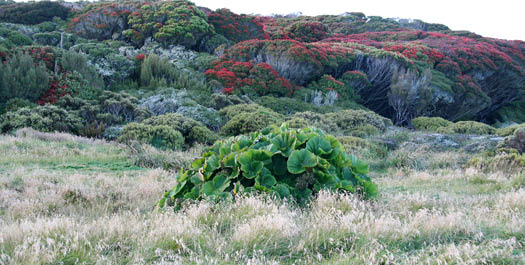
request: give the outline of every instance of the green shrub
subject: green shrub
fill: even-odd
[[[46,67],[42,62],[36,65],[33,59],[29,54],[18,53],[9,57],[5,63],[0,63],[0,103],[6,102],[10,99],[15,98],[26,99],[30,101],[34,101],[40,98],[48,89],[49,77]]]
[[[507,147],[516,149],[516,150],[522,154],[525,153],[525,127],[520,127],[514,131],[513,135],[506,138],[504,143]]]
[[[208,106],[213,108],[219,110],[232,105],[242,104],[246,103],[246,102],[236,95],[231,95],[220,93],[214,93]]]
[[[460,121],[446,127],[447,132],[448,131],[452,131],[453,133],[466,134],[475,134],[480,135],[491,134],[495,134],[496,132],[496,128],[486,124],[474,121]]]
[[[525,127],[525,123],[523,124],[518,124],[510,126],[503,128],[498,128],[496,133],[500,136],[504,137],[508,136],[512,136],[517,129]]]
[[[7,101],[5,109],[6,111],[10,111],[13,112],[19,110],[17,109],[26,108],[32,108],[37,106],[38,105],[26,99],[14,98]]]
[[[32,109],[28,108],[22,108],[12,112],[7,112],[4,116],[2,123],[0,125],[0,131],[4,133],[12,131],[20,128],[29,127],[42,132],[53,132],[55,131],[79,134],[80,130],[82,127],[82,119],[75,114],[57,106],[52,105],[48,105],[42,106],[38,106]]]
[[[273,124],[281,123],[283,120],[279,115],[275,115],[275,112],[271,111],[272,112],[257,111],[259,112],[250,112],[237,114],[224,125],[221,130],[222,134],[230,136],[245,134],[263,129]]]
[[[204,81],[204,76],[195,71],[191,71],[188,68],[180,69],[173,65],[168,59],[160,57],[151,53],[142,61],[140,69],[140,82],[141,86],[154,88],[171,86],[178,89],[188,89],[207,90],[206,84]]]
[[[217,139],[217,135],[213,132],[207,128],[201,123],[194,120],[190,118],[185,117],[179,114],[170,113],[167,114],[156,116],[151,117],[142,121],[142,123],[146,125],[157,126],[168,126],[173,129],[178,131],[184,136],[186,145],[189,147],[194,145],[194,143],[211,144]]]
[[[435,132],[436,130],[440,128],[449,126],[453,124],[453,122],[451,122],[440,117],[418,117],[411,120],[414,129],[419,130],[423,130]]]
[[[325,115],[323,114],[308,111],[306,112],[300,112],[293,115],[290,122],[293,123],[297,122],[302,123],[302,121],[307,121],[308,126],[312,126],[322,130],[327,133],[334,134],[338,134],[339,129],[335,121],[331,119],[327,119]]]
[[[55,17],[59,17],[62,19],[66,19],[69,12],[69,9],[63,5],[57,2],[47,1],[41,1],[37,2],[18,3],[14,4],[3,7],[0,13],[0,22],[4,22],[20,24],[26,24],[33,25],[41,23],[47,21],[51,21]]]
[[[381,116],[371,111],[361,110],[345,110],[333,113],[328,113],[325,115],[327,119],[331,120],[336,123],[340,130],[346,135],[357,129],[362,126],[369,125],[377,128],[380,132],[384,132],[387,126],[392,125],[392,122],[388,119]]]
[[[284,126],[271,128],[245,136],[240,136],[217,142],[203,153],[202,158],[195,160],[189,169],[179,171],[177,178],[177,185],[165,194],[159,203],[159,207],[171,206],[180,207],[184,201],[206,199],[214,200],[231,198],[239,193],[265,192],[283,198],[291,198],[301,203],[305,202],[313,195],[323,189],[353,192],[360,194],[366,198],[374,197],[377,193],[377,187],[368,176],[368,165],[351,155],[346,154],[343,147],[336,138],[313,128],[297,129],[290,129]]]
[[[482,154],[472,158],[467,161],[467,166],[476,168],[483,171],[488,172],[505,171],[503,172],[511,173],[522,172],[525,167],[525,155],[520,153],[515,149],[504,148],[500,148],[495,152],[486,152]]]
[[[148,144],[160,149],[169,149],[178,150],[182,149],[184,142],[184,138],[181,133],[172,127],[164,125],[156,125],[156,126],[133,122],[128,124],[123,128],[122,133],[118,140],[119,142],[123,142],[128,143],[132,141],[137,141]]]
[[[333,107],[327,106],[320,107],[300,99],[285,97],[280,97],[264,96],[257,99],[256,102],[262,106],[273,110],[278,113],[286,115],[294,114],[298,112],[304,112],[309,111],[321,113],[325,113],[330,111],[334,109]]]
[[[234,105],[226,107],[220,110],[220,114],[224,116],[228,119],[231,119],[237,115],[244,113],[266,112],[270,113],[274,113],[272,110],[261,106],[257,104],[236,104],[238,105]]]

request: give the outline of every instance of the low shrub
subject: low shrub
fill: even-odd
[[[145,125],[156,126],[167,126],[175,130],[180,132],[184,137],[186,146],[189,147],[193,146],[196,143],[207,144],[211,144],[217,139],[217,135],[213,132],[207,128],[201,123],[190,118],[185,117],[179,114],[171,113],[165,115],[153,116],[141,122]]]
[[[513,173],[522,172],[525,167],[525,155],[519,153],[516,149],[508,148],[501,148],[495,151],[497,152],[492,151],[486,152],[473,158],[469,159],[466,166],[476,168],[483,171],[488,172],[499,172],[503,171],[507,173]]]
[[[435,132],[438,129],[443,127],[447,127],[453,124],[453,122],[451,122],[440,117],[420,117],[416,118],[413,118],[411,122],[414,129],[419,130],[423,130]]]
[[[12,131],[21,128],[29,127],[42,132],[52,132],[56,131],[61,132],[70,132],[75,134],[79,134],[82,127],[83,126],[82,119],[73,112],[71,112],[57,106],[47,104],[44,106],[38,106],[32,109],[28,108],[21,108],[13,112],[7,112],[4,116],[2,123],[0,125],[0,131],[4,133]]]
[[[495,134],[496,132],[496,128],[486,124],[474,121],[460,121],[455,123],[444,128],[445,129],[441,128],[443,132],[449,132],[463,134],[475,134],[480,135],[491,134]]]
[[[376,128],[381,132],[385,131],[387,126],[392,125],[392,122],[388,119],[381,116],[371,111],[361,110],[344,110],[339,112],[329,113],[325,115],[327,119],[333,120],[344,134],[351,134],[352,131],[362,126],[370,125]]]
[[[504,143],[507,147],[516,149],[521,154],[525,153],[525,127],[520,127],[514,131],[513,135],[506,138]]]
[[[224,116],[228,119],[231,119],[237,115],[244,113],[248,113],[263,112],[273,113],[273,111],[272,110],[261,106],[257,104],[236,104],[238,105],[234,105],[226,107],[220,110],[220,114]]]
[[[182,151],[170,150],[171,149],[163,150],[159,149],[147,144],[141,143],[137,141],[131,141],[127,145],[130,157],[136,166],[148,168],[161,168],[165,170],[177,170],[183,167],[190,166],[192,161],[197,158],[198,158],[202,150],[202,146],[197,146],[189,150]]]
[[[222,134],[230,136],[245,134],[263,129],[273,124],[279,123],[283,121],[279,115],[275,115],[275,112],[270,112],[259,111],[255,112],[249,112],[237,114],[224,125],[221,130]]]
[[[500,136],[504,137],[508,136],[512,136],[517,129],[525,127],[525,123],[523,124],[518,124],[510,126],[503,128],[501,128],[497,129],[496,133]]]
[[[342,145],[336,138],[330,135],[325,135],[322,131],[311,128],[299,129],[290,129],[284,125],[256,132],[249,135],[230,138],[216,143],[205,151],[200,159],[195,160],[189,169],[179,171],[177,178],[177,185],[165,194],[159,203],[159,207],[171,206],[180,207],[184,201],[207,199],[213,200],[228,199],[240,193],[265,192],[281,198],[291,198],[301,203],[305,202],[313,195],[324,189],[359,193],[365,198],[374,197],[377,193],[377,187],[368,176],[368,165],[351,155],[346,154]]]
[[[183,146],[184,142],[184,138],[181,133],[172,127],[164,125],[147,125],[145,124],[132,122],[128,124],[124,127],[121,135],[118,139],[119,142],[125,142],[137,141],[148,144],[160,149],[164,149],[181,150]]]

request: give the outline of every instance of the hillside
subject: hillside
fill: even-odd
[[[214,11],[185,0],[84,2],[19,2],[0,0],[0,223],[0,264],[522,264],[525,258],[525,42],[495,39],[418,20],[385,18],[356,12],[311,17],[294,14],[265,16],[236,14],[225,8]]]

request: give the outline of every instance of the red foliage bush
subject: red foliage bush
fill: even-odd
[[[256,91],[260,95],[272,94],[279,95],[291,95],[293,92],[294,86],[287,80],[279,76],[277,72],[272,67],[265,63],[253,64],[249,62],[241,62],[233,60],[227,60],[225,61],[217,61],[213,63],[213,68],[209,69],[205,72],[207,78],[219,81],[224,87],[224,92],[230,94],[236,92],[240,88],[245,87],[249,87]]]

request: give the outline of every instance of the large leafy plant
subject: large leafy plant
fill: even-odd
[[[343,146],[334,136],[325,134],[320,130],[314,128],[294,129],[288,128],[286,123],[279,127],[268,128],[248,135],[239,136],[219,141],[203,153],[202,157],[194,161],[188,170],[180,170],[177,176],[177,185],[165,193],[159,203],[159,207],[170,206],[178,207],[184,202],[189,200],[212,199],[210,200],[229,199],[238,193],[264,192],[272,194],[282,198],[292,198],[301,203],[307,201],[309,197],[322,189],[339,190],[358,193],[367,198],[374,197],[377,193],[377,187],[366,174],[369,172],[368,165],[354,156],[346,153]]]

